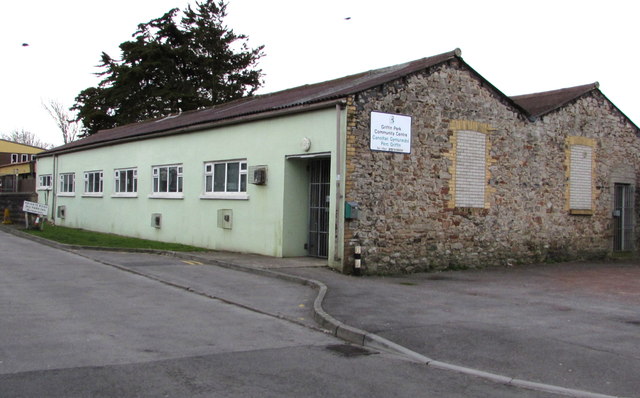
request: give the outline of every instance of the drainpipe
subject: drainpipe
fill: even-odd
[[[334,256],[334,261],[341,263],[342,257],[341,253],[339,251],[340,245],[340,229],[343,222],[340,217],[342,200],[341,185],[343,171],[342,168],[342,144],[341,146],[342,138],[341,130],[342,108],[342,104],[338,103],[336,106],[336,160],[336,190],[335,231]]]
[[[56,189],[58,181],[57,169],[58,163],[58,155],[54,153],[53,158],[53,166],[51,194],[52,195],[51,200],[51,219],[55,225],[55,218],[56,196]]]

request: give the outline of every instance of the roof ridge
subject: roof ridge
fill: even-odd
[[[511,100],[518,104],[522,108],[532,117],[537,118],[547,114],[565,106],[583,96],[599,88],[599,82],[592,83],[576,86],[534,93],[515,96],[510,96]]]
[[[584,92],[599,88],[599,82],[595,82],[582,85],[568,87],[557,89],[538,92],[533,93],[525,94],[510,96],[509,97],[513,99],[532,98],[532,97],[539,96],[557,94],[562,92],[566,92],[570,90],[575,90],[583,88],[585,89],[590,88]]]

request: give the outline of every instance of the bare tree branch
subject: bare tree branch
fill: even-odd
[[[42,102],[43,106],[54,120],[62,134],[64,144],[67,144],[75,140],[76,140],[79,129],[78,123],[70,116],[67,110],[60,102],[53,100],[49,100],[48,103]]]
[[[0,138],[5,140],[14,142],[39,148],[46,149],[53,147],[53,145],[44,142],[40,139],[33,133],[29,131],[23,129],[21,130],[15,130],[8,134],[4,133],[0,135]]]

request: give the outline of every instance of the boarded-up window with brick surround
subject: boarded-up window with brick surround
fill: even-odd
[[[566,158],[565,162],[566,178],[566,203],[565,208],[572,214],[578,214],[589,215],[593,214],[593,205],[595,197],[594,181],[595,165],[595,146],[596,142],[594,139],[577,136],[569,136],[566,140]]]
[[[482,133],[474,131],[457,131],[456,136],[455,179],[455,207],[484,208],[485,206],[486,164],[486,135]]]
[[[592,210],[592,175],[593,147],[584,145],[570,145],[570,166],[569,189],[569,206],[571,210]]]

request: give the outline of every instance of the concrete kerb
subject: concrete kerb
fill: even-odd
[[[464,374],[500,384],[509,385],[514,387],[578,398],[623,398],[619,397],[523,380],[434,360],[375,334],[345,324],[334,318],[323,309],[322,305],[328,289],[324,283],[316,280],[287,274],[266,269],[241,265],[209,258],[203,255],[151,249],[123,249],[69,245],[56,242],[25,233],[13,227],[0,225],[0,229],[17,236],[33,240],[45,245],[71,252],[82,249],[156,254],[171,256],[187,260],[202,262],[206,264],[279,279],[311,287],[318,291],[313,307],[314,320],[325,330],[336,337],[351,343],[401,356],[406,359],[438,369]],[[246,308],[253,311],[261,312],[243,305],[195,291],[191,288],[156,278],[119,265],[104,262],[106,264],[136,274],[150,278],[168,285]],[[272,314],[266,314],[297,323],[299,323],[285,317]]]

